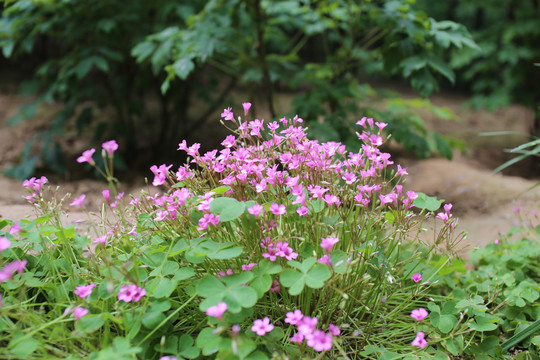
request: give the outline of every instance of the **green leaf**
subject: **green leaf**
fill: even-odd
[[[310,271],[306,274],[305,281],[306,285],[312,288],[316,288],[316,289],[324,287],[324,282],[331,277],[331,272],[326,265],[320,264],[319,263],[314,265]]]
[[[189,246],[186,240],[184,239],[179,239],[176,244],[175,244],[171,250],[167,255],[169,257],[175,256],[189,249]]]
[[[172,280],[163,276],[162,278],[156,278],[154,282],[149,290],[149,295],[155,298],[165,298],[169,297],[176,288],[178,283],[176,280]]]
[[[496,330],[497,326],[494,322],[496,322],[499,320],[498,318],[490,319],[486,317],[480,316],[476,316],[475,318],[475,322],[468,323],[470,328],[480,332]]]
[[[402,61],[399,65],[402,69],[402,72],[404,77],[408,77],[414,72],[426,67],[427,63],[426,60],[418,56],[413,56]]]
[[[219,196],[222,195],[230,189],[231,189],[231,187],[226,185],[222,186],[212,189],[212,193],[213,192],[215,196]]]
[[[252,353],[247,357],[246,356],[246,360],[267,360],[269,359],[267,355],[260,351],[256,351]]]
[[[217,293],[222,293],[227,289],[218,278],[212,275],[208,275],[203,278],[198,282],[196,286],[196,290],[198,294],[204,297],[209,297]]]
[[[255,271],[260,270],[261,273],[270,274],[275,274],[279,273],[282,269],[280,265],[268,260],[269,259],[262,259],[258,264],[258,266],[254,269]]]
[[[447,64],[440,59],[441,58],[430,57],[427,61],[428,65],[433,69],[435,70],[444,76],[453,84],[455,83],[455,75],[454,73]]]
[[[77,330],[88,333],[92,332],[98,329],[103,325],[105,321],[103,317],[100,315],[91,315],[90,314],[83,316],[80,320],[76,321],[76,322],[75,326]]]
[[[456,317],[452,315],[440,315],[439,321],[437,326],[442,333],[445,334],[449,333],[455,326],[456,325],[458,321]]]
[[[188,334],[184,334],[180,337],[179,344],[179,355],[185,358],[191,359],[195,359],[199,356],[200,352],[198,348],[194,346],[194,339]]]
[[[204,328],[198,335],[196,340],[196,344],[198,348],[202,349],[202,354],[207,356],[217,352],[223,339],[218,335],[214,333],[214,329],[210,328]]]
[[[193,268],[187,267],[182,267],[176,272],[173,278],[174,281],[181,281],[192,277],[195,275],[195,271]]]
[[[280,277],[280,283],[284,286],[289,288],[289,293],[292,295],[297,295],[301,293],[303,289],[305,283],[304,278],[304,274],[292,269],[286,269],[281,272]]]
[[[221,197],[217,198],[210,203],[210,211],[214,214],[219,216],[219,222],[227,222],[235,219],[241,216],[245,209],[245,204],[233,198]]]
[[[452,339],[449,339],[443,342],[445,346],[450,352],[451,353],[456,356],[460,354],[462,350],[459,346],[458,342],[456,340]]]
[[[223,297],[223,301],[227,303],[228,308],[231,312],[236,313],[240,311],[242,307],[249,308],[255,305],[257,301],[258,297],[256,290],[255,290],[249,286],[237,286],[227,290]]]
[[[173,66],[172,64],[172,69],[174,69],[175,73],[180,79],[185,80],[194,69],[195,65],[192,59],[187,57],[183,57],[174,62]]]
[[[336,250],[331,253],[331,260],[333,265],[333,269],[336,273],[341,274],[345,273],[347,270],[348,263],[347,261],[349,257],[349,255],[345,252],[340,250]]]
[[[425,194],[419,191],[418,196],[414,201],[413,204],[417,207],[421,209],[425,209],[429,211],[435,211],[439,209],[441,205],[442,201],[443,200],[439,200],[435,197],[432,197]]]
[[[250,284],[251,287],[256,291],[259,298],[261,298],[270,288],[272,284],[272,279],[270,275],[264,274],[255,278]]]
[[[7,347],[10,348],[12,343],[17,343],[9,351],[18,359],[27,359],[37,348],[40,342],[30,337],[26,338],[22,341],[18,342],[23,335],[22,333],[18,333],[16,337],[15,334]]]
[[[159,325],[162,321],[166,319],[166,315],[161,312],[157,311],[153,311],[148,313],[147,313],[143,316],[141,320],[144,327],[148,329],[153,329]]]
[[[147,59],[155,50],[157,45],[152,42],[145,42],[147,41],[139,43],[131,50],[131,55],[136,58],[137,63],[140,63]]]

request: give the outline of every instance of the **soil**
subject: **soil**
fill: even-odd
[[[459,219],[458,229],[469,233],[462,245],[468,247],[481,246],[491,242],[516,224],[518,214],[512,210],[522,206],[521,214],[529,213],[540,205],[540,186],[530,190],[540,179],[531,178],[533,162],[524,161],[500,174],[493,174],[492,170],[512,157],[503,151],[527,141],[525,134],[529,133],[533,122],[534,111],[515,105],[494,112],[476,111],[462,107],[467,98],[451,94],[444,94],[431,98],[434,105],[447,107],[459,116],[459,121],[446,121],[435,118],[432,114],[424,114],[429,127],[444,134],[466,140],[470,153],[466,155],[456,153],[452,161],[440,158],[418,160],[395,149],[394,161],[408,168],[409,175],[405,184],[406,188],[432,195],[454,204],[453,212]],[[46,125],[46,120],[59,108],[59,104],[43,106],[38,109],[37,120],[12,126],[7,126],[7,120],[17,112],[18,106],[26,101],[13,95],[12,89],[0,89],[0,171],[18,162],[17,156],[36,130]],[[19,181],[0,175],[0,218],[16,220],[33,216],[33,208],[22,199],[26,194]],[[63,181],[52,184],[59,186],[59,195],[70,193],[75,197],[83,193],[87,195],[86,209],[97,211],[102,200],[101,192],[107,185],[101,180],[83,180],[69,181],[69,173]],[[68,134],[62,144],[63,150],[71,154],[79,154],[91,145]],[[143,176],[151,176],[149,172],[130,184],[121,186],[120,191],[136,194],[144,187]],[[66,219],[69,223],[88,219],[86,213],[74,211]],[[487,137],[478,134],[490,131],[513,131],[514,135]],[[277,103],[286,101],[278,98]]]

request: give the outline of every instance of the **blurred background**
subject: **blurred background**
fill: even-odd
[[[292,0],[288,1],[242,0],[201,1],[197,0],[103,0],[96,2],[80,0],[5,0],[0,3],[0,150],[1,186],[5,189],[1,204],[20,204],[19,180],[41,174],[75,192],[92,191],[92,172],[74,161],[82,151],[114,138],[121,146],[115,159],[117,174],[127,185],[139,186],[153,164],[180,164],[185,160],[176,150],[181,139],[202,144],[201,152],[217,148],[227,132],[218,122],[223,109],[229,106],[241,116],[243,101],[253,102],[251,116],[269,120],[297,114],[305,120],[311,136],[324,141],[342,141],[352,150],[358,150],[355,122],[365,115],[388,123],[387,134],[392,134],[386,150],[410,168],[409,186],[457,203],[457,213],[492,214],[497,206],[514,200],[534,184],[539,174],[540,91],[540,0],[451,0],[445,1],[411,0],[373,1],[363,0]],[[493,177],[492,170],[520,178]]]

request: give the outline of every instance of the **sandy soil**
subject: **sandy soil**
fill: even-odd
[[[491,170],[510,158],[503,153],[503,149],[515,146],[525,141],[525,137],[519,135],[499,137],[483,137],[478,134],[487,131],[511,131],[527,133],[532,125],[533,112],[520,106],[512,106],[493,113],[465,110],[461,107],[465,99],[454,95],[439,95],[432,99],[434,104],[448,107],[459,115],[461,122],[439,120],[428,114],[430,127],[442,133],[464,139],[470,147],[470,156],[456,154],[454,161],[436,158],[421,161],[398,154],[394,161],[408,167],[409,174],[405,187],[438,197],[454,204],[454,216],[460,217],[458,229],[467,231],[466,246],[480,246],[493,241],[501,232],[505,232],[516,223],[516,215],[511,209],[522,206],[525,213],[537,208],[540,203],[540,187],[528,191],[538,180],[508,175],[492,174]],[[7,119],[17,112],[17,107],[23,101],[8,93],[0,94],[0,170],[17,162],[17,155],[36,129],[45,126],[43,120],[11,127],[7,126]],[[32,216],[33,210],[23,199],[25,192],[18,181],[0,175],[0,218],[6,218],[15,220]],[[72,193],[74,197],[84,193],[88,195],[87,208],[96,211],[101,201],[101,192],[107,185],[102,181],[80,180],[60,183],[59,194]],[[83,149],[85,145],[67,137],[64,146],[71,153],[77,153]],[[531,163],[524,163],[505,172],[509,174],[530,173],[527,168]],[[120,188],[122,192],[137,194],[144,184],[141,179],[140,183]],[[39,110],[42,120],[52,115],[57,107],[53,105]],[[87,214],[74,212],[65,220],[71,222],[87,218]]]

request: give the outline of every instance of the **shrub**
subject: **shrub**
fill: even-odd
[[[300,117],[268,122],[248,118],[250,104],[244,103],[245,119],[235,116],[229,107],[222,112],[223,123],[234,132],[222,141],[223,149],[199,154],[200,144],[178,144],[191,160],[177,169],[167,164],[151,166],[158,193],[144,192],[128,202],[117,192],[112,165],[117,144],[113,140],[103,144],[104,174],[109,183],[103,210],[114,222],[109,226],[95,226],[93,235],[83,235],[60,223],[59,213],[66,209],[67,197],[57,200],[46,185],[46,178],[25,180],[29,200],[42,215],[36,219],[15,224],[4,219],[0,226],[13,225],[1,236],[3,306],[0,319],[2,351],[6,356],[21,358],[52,356],[74,359],[139,358],[150,359],[214,357],[224,359],[315,358],[372,358],[375,353],[415,354],[420,358],[444,358],[424,320],[437,275],[449,262],[452,245],[462,237],[452,234],[456,222],[449,203],[434,218],[441,223],[432,244],[421,244],[418,237],[428,216],[440,209],[441,201],[402,188],[401,181],[408,171],[390,161],[390,155],[381,151],[386,124],[365,118],[358,121],[360,145],[358,152],[347,152],[342,143],[309,140]],[[93,149],[84,152],[76,161],[96,166]],[[84,196],[73,199],[71,206],[84,206]]]
[[[353,120],[362,112],[374,117],[376,110],[358,103],[371,104],[374,98],[386,97],[359,79],[367,77],[407,79],[424,97],[436,91],[441,78],[454,83],[454,73],[446,63],[445,54],[452,48],[475,48],[474,43],[464,27],[450,21],[436,21],[415,8],[409,0],[381,2],[344,0],[305,2],[300,0],[281,2],[255,0],[201,1],[132,1],[128,7],[124,1],[108,0],[92,5],[66,2],[19,0],[7,2],[0,21],[0,46],[5,57],[13,58],[29,53],[40,60],[31,86],[24,86],[40,96],[35,104],[27,105],[12,122],[35,116],[37,103],[59,100],[66,105],[46,130],[37,134],[22,156],[21,163],[9,173],[20,178],[27,178],[42,161],[62,172],[60,147],[53,144],[69,130],[77,136],[94,131],[94,141],[113,136],[126,145],[126,154],[149,161],[167,156],[167,152],[158,153],[163,144],[172,145],[179,138],[193,137],[211,115],[230,100],[231,90],[240,88],[252,98],[264,98],[272,117],[276,116],[275,95],[278,90],[297,91],[292,114],[301,113],[311,120],[312,133],[325,141],[342,141],[348,146],[354,144]],[[436,152],[448,157],[452,155],[448,148],[459,144],[427,130],[422,120],[403,107],[398,111],[389,106],[385,111],[378,110],[377,116],[393,127],[394,139],[422,158]]]

